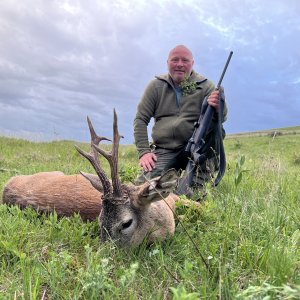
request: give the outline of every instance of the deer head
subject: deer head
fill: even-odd
[[[140,186],[128,185],[122,184],[118,172],[118,156],[119,142],[121,137],[118,130],[117,119],[117,115],[114,109],[113,136],[112,148],[111,151],[105,151],[99,147],[99,143],[103,140],[110,140],[97,135],[89,118],[87,119],[91,137],[91,149],[89,153],[83,151],[77,147],[78,152],[90,162],[100,180],[101,184],[99,184],[99,180],[95,180],[95,176],[81,172],[82,175],[89,180],[94,187],[101,192],[102,209],[99,217],[101,242],[111,239],[121,246],[135,246],[139,244],[146,238],[151,242],[158,238],[164,239],[168,235],[174,233],[175,227],[173,212],[175,201],[177,197],[173,194],[169,195],[176,186],[177,180],[177,172],[174,170],[170,170],[161,176],[147,182]],[[111,171],[111,182],[102,167],[98,155],[102,155],[109,163]]]

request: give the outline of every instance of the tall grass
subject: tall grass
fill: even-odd
[[[175,236],[165,241],[149,246],[145,244],[136,249],[120,249],[109,243],[103,245],[99,243],[97,222],[83,223],[78,216],[59,219],[55,213],[48,216],[38,215],[31,209],[22,211],[15,207],[0,206],[0,299],[300,299],[300,210],[299,206],[300,166],[298,162],[300,145],[299,135],[285,135],[274,136],[240,136],[224,140],[228,163],[225,177],[217,188],[207,187],[207,195],[200,208],[177,205],[177,224]],[[0,190],[10,177],[19,174],[30,174],[41,171],[61,170],[67,174],[77,173],[81,170],[93,173],[91,166],[77,154],[71,142],[36,143],[0,137]],[[131,181],[137,173],[137,155],[133,146],[120,146],[120,168],[123,181]],[[189,237],[190,235],[208,264],[210,273]]]

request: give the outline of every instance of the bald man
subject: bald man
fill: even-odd
[[[184,150],[186,145],[194,130],[194,123],[199,119],[202,104],[206,96],[209,105],[215,108],[217,113],[219,106],[219,91],[215,91],[215,86],[211,81],[193,70],[194,60],[192,52],[185,45],[179,45],[170,51],[167,61],[168,70],[168,74],[158,76],[148,84],[137,108],[137,112],[134,121],[134,134],[135,142],[139,155],[139,162],[144,172],[138,178],[136,183],[141,184],[146,180],[159,176],[165,171],[171,168],[182,170],[187,166],[188,158]],[[199,167],[194,177],[194,187],[202,188],[206,182],[212,178],[218,167],[218,164],[213,157]],[[147,128],[151,118],[154,118],[154,125],[152,129],[152,143],[149,143]],[[225,108],[224,121],[226,118],[226,110]],[[217,116],[213,119],[217,120]]]

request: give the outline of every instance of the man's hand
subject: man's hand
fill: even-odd
[[[144,171],[149,172],[147,171],[152,171],[153,168],[155,168],[155,163],[157,160],[157,158],[155,154],[151,152],[149,153],[147,153],[142,156],[139,161],[139,165],[143,168]]]
[[[219,92],[220,91],[216,90],[214,91],[210,94],[210,95],[207,100],[208,104],[215,108],[217,112],[218,110],[219,112]]]

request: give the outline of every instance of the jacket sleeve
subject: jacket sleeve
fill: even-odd
[[[143,95],[138,105],[136,115],[134,121],[134,135],[135,143],[139,156],[139,158],[145,154],[151,152],[148,135],[147,127],[152,117],[154,117],[156,105],[158,97],[157,89],[155,85],[156,80],[152,80],[148,85],[145,90]]]

